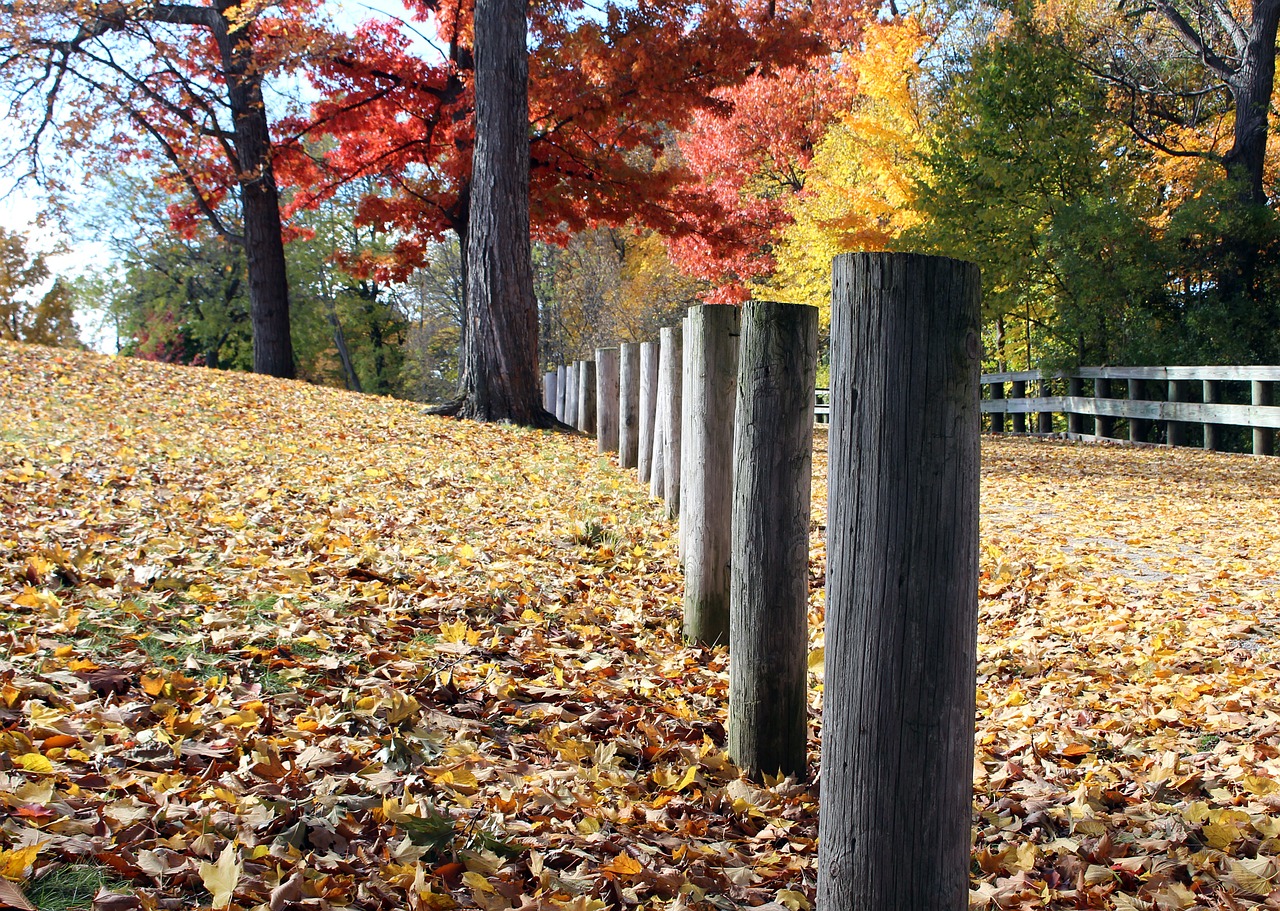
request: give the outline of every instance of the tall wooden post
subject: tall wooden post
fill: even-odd
[[[704,645],[727,644],[729,633],[732,486],[735,392],[737,374],[740,310],[735,306],[701,305],[689,309],[689,325],[685,340],[689,356],[689,391],[684,403],[689,413],[687,448],[682,460],[685,473],[681,491],[685,573],[684,636],[687,641]]]
[[[619,443],[619,348],[596,348],[597,413],[597,453],[617,452]]]
[[[620,396],[619,451],[619,466],[624,469],[637,467],[638,459],[639,425],[640,345],[636,343],[623,343],[621,349],[619,392]]]
[[[1253,428],[1253,448],[1254,455],[1274,455],[1274,450],[1275,429],[1271,428]],[[1253,405],[1263,406],[1272,405],[1273,383],[1265,381],[1251,381],[1251,401]]]
[[[1077,412],[1068,411],[1067,416],[1068,433],[1078,436],[1083,434],[1083,415]],[[1083,380],[1077,376],[1070,376],[1068,380],[1068,395],[1072,398],[1078,398],[1083,397]]]
[[[557,368],[557,392],[555,412],[557,419],[564,421],[566,416],[567,402],[568,371],[567,366],[562,365]]]
[[[580,421],[577,428],[590,435],[594,435],[596,431],[597,398],[596,385],[596,366],[593,360],[585,360],[580,363],[579,378],[579,395]]]
[[[833,261],[832,384],[824,704],[817,911],[966,911],[968,904],[976,668],[980,409],[979,270],[972,264],[918,254],[843,254]]]
[[[676,518],[680,515],[681,453],[683,405],[683,327],[663,328],[660,333],[660,397],[665,401],[662,430],[663,450],[664,499],[668,518]]]
[[[993,433],[1004,433],[1006,424],[1005,417],[1005,413],[1001,411],[995,411],[991,413],[992,429]],[[991,391],[991,397],[993,401],[1003,401],[1005,398],[1004,382],[994,382],[988,384]]]
[[[1219,451],[1221,447],[1221,439],[1222,435],[1220,425],[1209,423],[1203,423],[1203,449],[1207,451]],[[1218,381],[1212,380],[1202,380],[1202,387],[1203,403],[1210,404],[1220,402],[1220,390]]]
[[[1012,414],[1013,433],[1025,434],[1027,426],[1026,421],[1026,413],[1022,411],[1017,411]],[[1011,383],[1012,389],[1011,398],[1018,400],[1026,399],[1026,381],[1014,381]]]
[[[1150,424],[1149,420],[1130,417],[1129,422],[1129,438],[1132,443],[1146,442]],[[1128,398],[1132,401],[1143,401],[1145,391],[1142,379],[1129,379],[1127,383],[1128,387]]]
[[[578,362],[574,361],[567,366],[567,383],[565,415],[563,419],[566,424],[576,427],[578,422]]]
[[[550,370],[544,374],[544,393],[543,400],[544,410],[554,414],[556,394],[556,371]]]
[[[811,474],[819,311],[809,306],[753,301],[743,305],[735,426],[731,536],[730,665],[728,752],[735,763],[751,777],[779,773],[805,777],[807,766],[808,545],[811,510]]]
[[[1053,412],[1038,412],[1037,430],[1040,434],[1048,434],[1053,432]],[[1049,396],[1049,380],[1046,378],[1042,378],[1037,381],[1037,395],[1041,398],[1045,398]]]
[[[1108,439],[1114,437],[1114,420],[1113,416],[1097,414],[1094,418],[1094,436],[1099,439]],[[1111,390],[1110,379],[1100,377],[1094,380],[1095,390],[1094,394],[1095,402],[1111,398]]]
[[[1169,419],[1166,423],[1166,438],[1168,445],[1174,446],[1186,445],[1186,423]],[[1187,395],[1186,390],[1187,380],[1168,380],[1167,385],[1167,398],[1169,402],[1185,401]]]
[[[637,468],[638,478],[641,484],[649,484],[652,467],[653,443],[656,418],[658,375],[658,344],[654,342],[645,342],[640,344],[639,361],[639,419]]]
[[[682,322],[682,371],[681,376],[682,390],[681,431],[679,436],[680,454],[680,477],[679,484],[682,494],[678,501],[678,552],[681,569],[685,570],[686,544],[686,530],[688,526],[688,505],[683,494],[689,484],[691,434],[690,429],[691,411],[690,413],[692,370],[692,364],[690,317],[688,311]]]

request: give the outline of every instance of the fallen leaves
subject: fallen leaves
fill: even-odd
[[[630,477],[596,456],[590,440],[428,418],[414,405],[253,377],[0,344],[7,382],[0,421],[0,643],[0,882],[2,903],[71,869],[95,870],[98,906],[571,911],[640,907],[712,910],[747,904],[810,911],[815,876],[816,800],[813,789],[784,780],[760,788],[742,780],[723,752],[727,656],[680,643],[680,588],[670,526]],[[1280,703],[1275,694],[1280,603],[1276,462],[1210,454],[990,441],[984,447],[982,598],[973,903],[992,907],[1213,909],[1280,905]],[[815,721],[821,706],[824,456],[819,438],[811,576]]]

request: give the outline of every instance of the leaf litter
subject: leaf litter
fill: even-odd
[[[0,343],[6,385],[0,415],[0,579],[4,600],[0,694],[0,907],[17,907],[57,877],[87,870],[98,887],[94,908],[562,909],[811,907],[815,882],[817,788],[788,780],[747,783],[723,752],[728,655],[682,645],[674,529],[640,487],[580,438],[426,417],[417,405],[268,379]],[[1275,692],[1280,599],[1276,462],[1213,453],[984,441],[980,643],[972,905],[1007,908],[1227,909],[1280,906],[1280,708]],[[825,452],[818,436],[812,549],[814,720],[821,710]]]

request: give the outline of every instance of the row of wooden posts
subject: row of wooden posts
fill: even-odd
[[[972,264],[909,254],[849,254],[833,262],[832,373],[818,906],[821,911],[967,908],[976,660],[979,406],[979,274]],[[546,407],[567,423],[596,436],[600,453],[615,453],[622,468],[633,468],[678,521],[685,580],[684,633],[689,642],[730,647],[729,753],[748,774],[806,774],[811,467],[818,320],[814,307],[750,301],[744,307],[693,306],[681,326],[661,330],[658,341],[607,348],[545,376]]]

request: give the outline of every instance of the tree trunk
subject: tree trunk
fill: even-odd
[[[466,243],[467,271],[467,320],[462,359],[461,382],[463,398],[450,409],[460,416],[483,421],[509,421],[528,426],[552,426],[554,422],[539,401],[537,369],[537,309],[534,297],[529,226],[528,68],[526,0],[477,0],[475,11],[475,137]]]
[[[735,391],[737,378],[740,311],[736,306],[702,305],[691,308],[685,342],[689,355],[689,394],[684,404],[689,414],[685,453],[681,460],[686,472],[682,485],[682,534],[685,550],[684,638],[701,645],[727,644],[729,634],[731,533]]]
[[[901,254],[845,254],[834,259],[831,340],[832,383],[825,663],[817,911],[967,911],[970,866],[977,629],[979,451],[980,285],[977,266],[943,258]]]
[[[363,389],[353,364],[339,317],[332,299],[327,297],[326,301],[327,317],[332,329],[334,341],[344,373],[345,386],[349,390],[363,393]]]
[[[733,467],[728,751],[735,764],[751,777],[779,773],[804,778],[807,770],[808,570],[815,383],[818,340],[818,312],[815,307],[752,301],[743,305]]]

